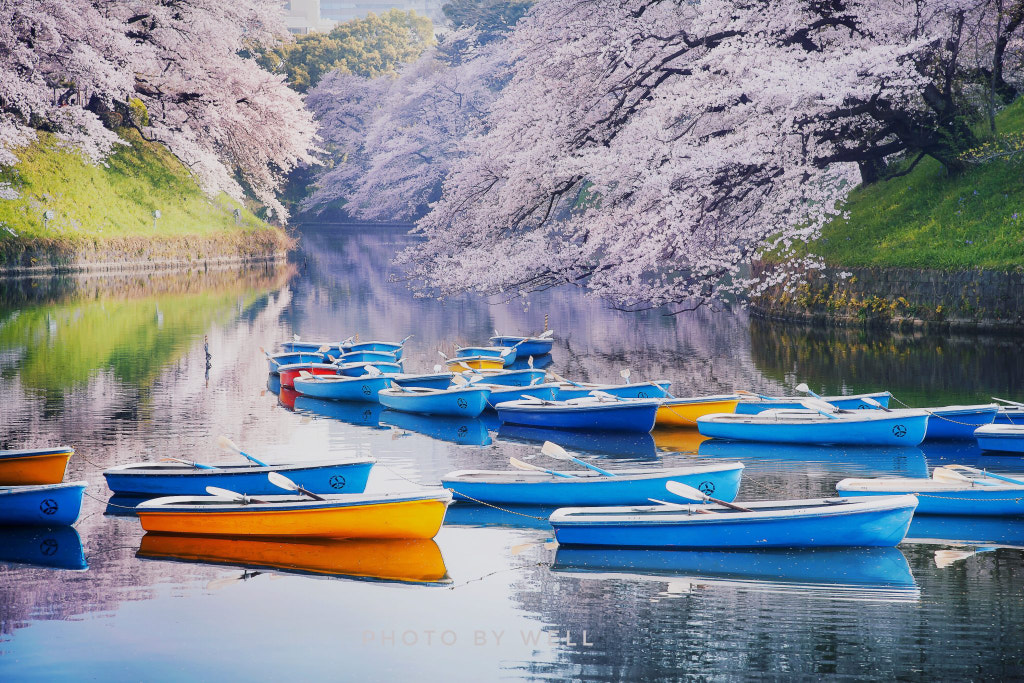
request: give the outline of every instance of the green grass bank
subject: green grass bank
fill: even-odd
[[[19,152],[19,165],[0,169],[0,182],[7,182],[21,195],[15,200],[0,200],[0,271],[36,270],[98,266],[156,265],[202,261],[266,258],[285,252],[292,242],[282,229],[265,223],[248,208],[222,193],[213,199],[204,194],[188,169],[162,145],[143,140],[135,130],[119,131],[125,142],[101,165],[91,165],[76,152],[64,147],[52,136],[41,132],[37,141]],[[53,219],[43,220],[46,211],[52,211]],[[153,212],[158,210],[161,216],[154,221]]]

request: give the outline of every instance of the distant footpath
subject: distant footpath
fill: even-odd
[[[114,270],[282,259],[295,242],[283,229],[267,224],[248,207],[222,193],[212,199],[203,192],[190,172],[161,144],[144,141],[136,131],[128,129],[119,132],[125,143],[102,165],[91,165],[75,152],[61,147],[53,137],[41,132],[38,141],[19,153],[19,165],[0,169],[0,183],[8,183],[19,197],[0,200],[0,275],[67,270]]]

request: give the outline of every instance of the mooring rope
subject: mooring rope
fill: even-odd
[[[905,408],[917,410],[923,410],[931,416],[940,419],[956,424],[964,426],[970,426],[979,427],[984,425],[976,423],[964,422],[958,421],[953,419],[936,413],[926,408],[914,408],[899,399],[894,395],[890,394],[891,398]]]

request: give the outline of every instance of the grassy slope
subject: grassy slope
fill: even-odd
[[[877,266],[956,270],[975,268],[1010,270],[1024,265],[1024,162],[995,161],[971,168],[960,177],[948,178],[938,163],[927,157],[908,175],[852,191],[846,208],[850,215],[848,220],[839,219],[825,229],[820,240],[811,246],[811,251],[822,256],[830,265],[852,267]],[[1019,100],[998,115],[997,127],[999,134],[1024,133],[1024,102]]]
[[[11,227],[21,239],[50,238],[65,244],[123,237],[179,236],[184,235],[210,236],[243,230],[267,230],[272,229],[244,207],[222,193],[212,200],[203,193],[188,170],[162,145],[146,142],[133,129],[121,133],[129,145],[120,147],[103,165],[91,165],[74,152],[60,148],[52,136],[41,134],[38,142],[19,152],[20,163],[14,168],[0,168],[0,181],[10,182],[20,193],[20,199],[0,202],[0,243],[16,239],[5,227]],[[43,211],[53,210],[56,216],[44,229]],[[157,208],[163,213],[154,232],[152,212]],[[241,210],[240,226],[236,226],[232,211],[235,207]]]

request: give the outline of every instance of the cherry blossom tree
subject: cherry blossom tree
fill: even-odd
[[[729,292],[766,284],[743,276],[746,265],[763,249],[786,250],[812,237],[839,212],[839,202],[857,182],[878,180],[909,154],[934,156],[955,174],[963,165],[960,155],[973,141],[969,115],[985,80],[982,64],[992,65],[996,2],[978,0],[789,0],[541,0],[518,25],[508,41],[514,76],[501,92],[481,133],[464,141],[438,201],[417,226],[425,241],[403,253],[401,260],[425,287],[442,296],[469,289],[484,293],[525,293],[564,283],[577,283],[627,309],[712,300]],[[1001,83],[1018,82],[1019,64],[1010,73],[1003,64]]]

